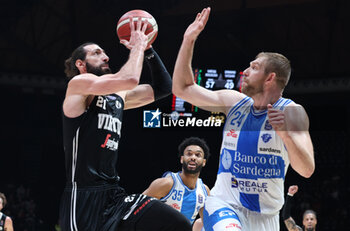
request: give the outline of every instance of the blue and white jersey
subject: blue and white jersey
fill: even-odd
[[[223,139],[220,154],[220,160],[216,183],[211,191],[211,195],[218,197],[230,204],[235,206],[244,207],[252,211],[264,214],[277,214],[284,203],[284,179],[289,163],[288,153],[281,138],[276,133],[268,122],[267,110],[260,111],[256,111],[253,106],[253,101],[250,97],[246,97],[232,107],[227,115],[223,133]],[[282,110],[287,105],[294,101],[284,98],[280,98],[272,107]]]
[[[166,196],[160,199],[162,201],[179,211],[193,223],[199,211],[204,205],[205,200],[208,195],[205,186],[200,178],[197,179],[196,187],[193,189],[189,189],[183,182],[179,174],[179,173],[167,172],[163,174],[163,177],[167,177],[172,176],[174,184],[172,188]]]

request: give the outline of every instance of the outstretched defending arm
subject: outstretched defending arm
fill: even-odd
[[[227,109],[244,97],[244,95],[236,91],[228,90],[210,91],[196,84],[195,83],[191,65],[193,55],[194,45],[196,40],[208,21],[211,8],[203,8],[202,13],[198,13],[193,23],[189,25],[184,34],[183,41],[178,54],[174,69],[173,78],[173,86],[172,90],[175,95],[205,110],[222,112],[226,113]]]

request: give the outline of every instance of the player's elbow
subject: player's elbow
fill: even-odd
[[[315,170],[315,165],[313,164],[314,165],[310,165],[310,166],[305,168],[301,171],[299,171],[299,174],[305,178],[310,178],[313,174]]]
[[[305,178],[310,178],[313,174],[315,170],[315,166],[314,161],[310,161],[309,163],[293,162],[291,162],[291,167],[301,176]]]
[[[313,174],[315,170],[315,166],[314,165],[308,169],[307,168],[307,172],[306,170],[305,173],[304,177],[306,178],[310,178]]]
[[[180,87],[174,84],[173,84],[172,88],[172,92],[175,96],[180,97],[181,97],[182,91]]]
[[[177,83],[173,82],[172,89],[172,93],[176,96],[183,99],[186,99],[188,92],[188,87],[190,86],[175,84]]]

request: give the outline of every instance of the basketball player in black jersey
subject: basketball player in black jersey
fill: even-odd
[[[123,189],[118,184],[119,178],[117,174],[116,164],[118,155],[118,149],[121,133],[123,110],[143,106],[168,95],[171,91],[171,78],[157,54],[152,48],[145,51],[150,35],[145,35],[146,26],[139,18],[136,26],[130,22],[131,36],[129,41],[121,41],[130,51],[129,58],[119,72],[112,74],[108,64],[109,59],[102,48],[93,43],[86,43],[77,48],[66,62],[66,75],[70,78],[63,105],[63,128],[67,183],[62,198],[60,209],[60,226],[63,231],[69,230],[90,231],[116,230],[120,231],[129,230],[162,230],[182,231],[191,230],[191,225],[183,215],[170,207],[155,199],[141,194],[127,195]],[[152,84],[138,84],[144,60],[146,61],[151,70],[152,76]]]
[[[6,198],[4,194],[0,192],[0,227],[0,231],[12,231],[14,230],[13,227],[12,219],[8,216],[7,216],[1,212],[1,210],[5,207],[7,202]]]
[[[312,210],[306,210],[303,215],[303,228],[297,225],[291,215],[291,210],[293,198],[294,194],[298,192],[298,187],[297,185],[293,185],[289,187],[284,206],[281,213],[285,224],[288,231],[316,231],[317,219],[316,212]]]

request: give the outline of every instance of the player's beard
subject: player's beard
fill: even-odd
[[[111,69],[108,67],[109,68],[104,68],[104,70],[101,66],[103,65],[102,63],[101,65],[97,67],[95,67],[91,65],[87,62],[86,65],[86,69],[88,73],[91,73],[96,75],[97,76],[102,76],[102,75],[111,73]]]
[[[246,83],[244,86],[242,83],[242,90],[241,90],[245,95],[250,96],[250,97],[262,92],[263,92],[263,86],[259,86],[255,87],[250,85]]]
[[[314,231],[316,230],[312,227],[304,229],[307,231]]]
[[[188,163],[184,162],[183,161],[182,167],[185,173],[190,174],[195,174],[200,172],[203,167],[203,165],[199,165],[194,169],[193,170],[188,168]]]

